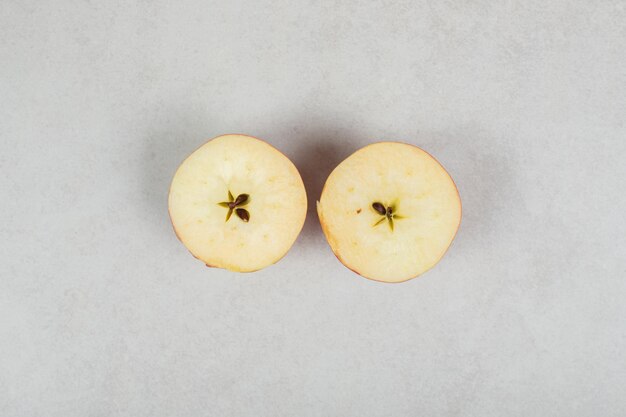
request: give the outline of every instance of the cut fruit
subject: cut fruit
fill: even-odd
[[[169,196],[169,212],[176,235],[193,255],[210,266],[241,272],[255,271],[275,263],[283,257],[294,243],[303,226],[307,209],[307,200],[304,185],[296,168],[288,158],[264,141],[245,135],[224,135],[209,141],[189,156],[178,169],[172,181]]]
[[[394,142],[380,142],[365,147],[355,152],[336,167],[326,181],[317,209],[323,231],[335,255],[346,267],[367,278],[385,282],[402,282],[418,276],[433,267],[443,256],[453,240],[461,220],[461,201],[455,184],[444,168],[429,154],[416,146]]]

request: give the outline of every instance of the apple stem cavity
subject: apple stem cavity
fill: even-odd
[[[249,194],[240,194],[235,198],[229,189],[228,194],[228,201],[223,202],[219,202],[218,205],[222,207],[228,208],[228,210],[225,221],[226,222],[231,218],[233,211],[242,221],[247,223],[250,218],[249,211],[240,207],[247,205],[249,201]]]

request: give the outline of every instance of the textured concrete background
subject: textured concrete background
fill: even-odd
[[[47,1],[3,0],[0,6],[0,261],[0,416],[481,416],[626,416],[626,161],[626,2],[622,1],[292,1]],[[464,222],[444,261],[422,278],[396,286],[363,280],[340,265],[326,245],[312,207],[331,168],[357,148],[377,140],[402,140],[424,147],[444,164],[457,182],[464,202]],[[310,196],[311,211],[302,235],[284,260],[260,273],[241,275],[209,269],[191,257],[173,235],[166,212],[167,189],[177,164],[206,139],[229,131],[258,135],[284,151],[299,166]]]

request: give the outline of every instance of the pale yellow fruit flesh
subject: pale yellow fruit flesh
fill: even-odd
[[[420,275],[434,266],[443,256],[453,240],[461,220],[461,204],[457,188],[448,173],[432,156],[415,146],[394,142],[381,142],[362,148],[343,161],[331,174],[327,180],[317,208],[324,233],[334,253],[346,266],[364,277],[385,282],[402,282]],[[382,216],[371,207],[374,202],[379,202],[386,206],[395,206],[394,213],[402,217],[394,220],[394,229],[390,228],[387,219],[375,226]]]
[[[243,135],[224,135],[210,141],[191,154],[179,167],[172,181],[169,197],[169,212],[177,236],[193,255],[210,266],[241,272],[247,272],[261,269],[276,262],[284,256],[297,238],[306,217],[307,203],[306,194],[302,180],[296,168],[290,160],[270,145],[258,139]],[[229,191],[236,197],[240,194],[249,194],[249,203],[243,207],[250,213],[250,219],[246,224],[234,212],[229,220],[225,221],[228,209],[218,203],[228,201]]]

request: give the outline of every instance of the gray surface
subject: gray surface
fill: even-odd
[[[624,182],[626,175],[626,3],[622,1],[392,2],[223,1],[98,2],[5,0],[0,7],[0,192],[0,416],[626,416],[626,238]],[[285,152],[302,171],[312,206],[330,169],[357,148],[377,140],[404,140],[424,147],[444,164],[458,184],[464,205],[464,221],[453,247],[436,269],[419,279],[395,286],[363,280],[338,264],[325,242],[312,207],[300,239],[282,262],[259,273],[243,275],[208,269],[191,257],[173,235],[166,212],[167,187],[178,163],[206,139],[226,132],[244,132],[264,138]]]

